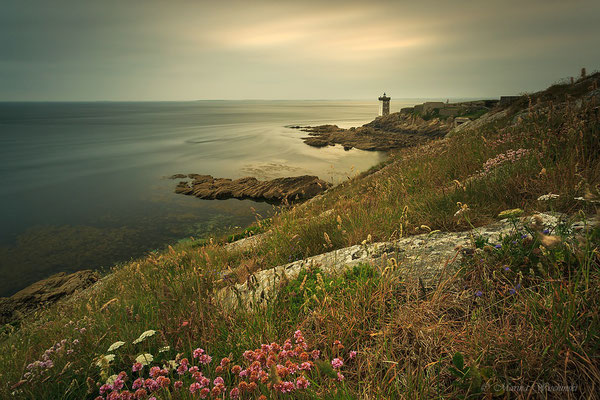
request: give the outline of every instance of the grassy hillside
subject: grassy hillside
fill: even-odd
[[[546,210],[563,212],[573,216],[598,213],[593,204],[575,198],[599,199],[600,174],[599,74],[533,95],[527,103],[513,105],[502,116],[474,130],[463,130],[448,138],[396,152],[387,163],[326,192],[324,196],[296,207],[284,207],[269,221],[258,221],[251,232],[268,232],[260,244],[250,249],[229,251],[222,245],[227,239],[194,240],[114,268],[113,272],[90,290],[26,319],[18,326],[4,326],[0,346],[0,376],[2,397],[75,399],[90,398],[133,398],[121,391],[139,392],[136,398],[179,399],[206,398],[478,398],[483,396],[593,398],[600,387],[600,324],[597,305],[600,298],[600,230],[577,234],[564,225],[549,233],[538,226],[522,226],[514,219],[519,230],[499,243],[480,243],[474,238],[472,254],[429,291],[391,269],[360,266],[341,276],[326,276],[315,266],[280,288],[278,298],[259,310],[223,310],[210,294],[233,279],[244,282],[252,272],[367,240],[383,241],[432,230],[463,230],[493,221],[503,210],[519,208],[528,214]],[[549,202],[536,200],[549,192],[561,196]]]

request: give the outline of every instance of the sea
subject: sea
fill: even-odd
[[[249,225],[258,218],[269,217],[276,209],[275,205],[247,200],[205,200],[173,193],[178,180],[168,179],[175,174],[199,173],[224,178],[251,176],[262,179],[310,174],[333,183],[338,183],[385,160],[387,154],[353,149],[346,152],[341,146],[316,148],[305,145],[301,138],[307,134],[290,126],[336,124],[342,127],[360,126],[374,119],[379,113],[378,101],[256,101],[128,102],[52,102],[0,103],[0,296],[8,296],[34,282],[61,271],[72,272],[83,269],[105,269],[190,237],[200,238],[217,235]],[[394,103],[392,109],[420,102],[414,100]]]

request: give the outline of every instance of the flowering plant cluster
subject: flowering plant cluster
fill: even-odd
[[[26,368],[27,369],[22,378],[24,380],[32,380],[36,377],[44,376],[46,374],[54,367],[56,359],[71,354],[75,351],[74,348],[79,345],[79,340],[75,338],[72,342],[64,339],[56,343],[44,352],[39,360],[29,363]]]
[[[504,153],[499,154],[493,158],[488,159],[483,165],[482,172],[484,176],[494,169],[508,162],[513,163],[523,158],[532,152],[528,149],[521,148],[516,150],[509,150]]]
[[[171,396],[177,392],[179,397],[184,396],[201,399],[226,397],[233,399],[251,398],[267,399],[266,395],[274,393],[285,394],[309,390],[317,370],[327,376],[333,381],[340,382],[346,379],[342,373],[344,361],[341,355],[344,346],[337,339],[333,344],[333,352],[338,356],[329,361],[323,360],[320,350],[309,347],[301,331],[297,330],[293,338],[281,343],[262,344],[258,349],[244,351],[242,363],[236,364],[226,357],[215,366],[211,366],[213,359],[204,349],[198,348],[193,351],[190,359],[184,358],[182,354],[160,366],[136,361],[132,366],[132,378],[128,379],[128,373],[124,371],[110,377],[105,384],[100,387],[97,400],[117,400],[154,399],[162,394]],[[349,351],[346,362],[357,357],[357,351]]]

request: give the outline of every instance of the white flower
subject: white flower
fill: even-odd
[[[559,198],[560,196],[556,194],[548,193],[550,194],[543,195],[537,198],[539,199],[536,200],[541,201],[548,201],[550,200]]]
[[[117,341],[110,346],[107,351],[110,352],[111,352],[119,348],[125,344],[125,342],[121,341]]]
[[[115,356],[114,354],[106,354],[108,355],[104,355],[100,356],[96,364],[98,367],[102,368],[107,365],[114,360]]]
[[[136,357],[135,361],[142,364],[144,366],[149,364],[153,361],[153,357],[151,354],[147,353],[143,353]]]
[[[118,377],[118,375],[114,374],[116,375],[112,375],[107,379],[106,384],[111,385],[115,382]]]
[[[141,342],[147,338],[152,336],[157,332],[154,330],[148,330],[144,332],[137,338],[137,339],[133,341],[133,344],[136,344]]]
[[[170,346],[165,346],[161,348],[157,351],[160,353],[166,352],[170,350]]]

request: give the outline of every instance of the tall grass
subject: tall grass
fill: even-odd
[[[248,278],[254,271],[361,242],[369,236],[376,242],[432,230],[462,230],[492,221],[501,210],[519,207],[529,213],[549,207],[536,199],[547,192],[561,195],[550,204],[553,210],[572,214],[576,211],[596,212],[592,207],[574,197],[597,198],[600,175],[600,122],[594,101],[573,101],[560,105],[519,110],[476,131],[469,131],[392,154],[392,161],[375,172],[354,178],[306,204],[281,208],[267,224],[259,222],[252,232],[264,232],[264,238],[254,246],[228,251],[218,239],[188,242],[114,268],[112,273],[91,289],[28,318],[18,326],[4,325],[0,347],[0,377],[3,397],[44,398],[94,398],[109,375],[125,371],[132,382],[132,365],[140,353],[153,354],[155,365],[190,357],[195,348],[202,347],[217,360],[226,357],[242,364],[244,350],[255,349],[262,343],[282,343],[299,328],[327,362],[338,355],[331,344],[336,340],[359,355],[345,366],[341,383],[324,364],[314,368],[310,389],[300,395],[309,398],[467,398],[494,395],[516,397],[594,398],[600,383],[598,368],[599,333],[597,309],[599,280],[598,229],[583,236],[571,231],[560,232],[560,247],[546,248],[538,231],[531,231],[528,242],[512,236],[498,251],[491,245],[474,251],[476,258],[466,260],[459,271],[448,272],[433,291],[427,291],[393,271],[364,266],[342,277],[324,276],[317,270],[308,270],[280,290],[278,299],[259,310],[225,310],[211,297],[215,288]],[[112,343],[125,342],[109,365],[97,365]],[[468,205],[468,219],[455,217],[458,202]],[[183,395],[157,391],[158,398],[185,398],[191,396],[189,390]],[[28,364],[52,360],[52,367],[35,367],[29,377]],[[141,332],[155,330],[154,336],[134,345]],[[212,380],[216,375],[215,364],[203,370]],[[260,390],[274,398],[281,397],[266,386]],[[235,379],[226,375],[226,382],[230,389]],[[565,391],[570,384],[577,385],[577,391]],[[529,392],[514,389],[529,386]]]

